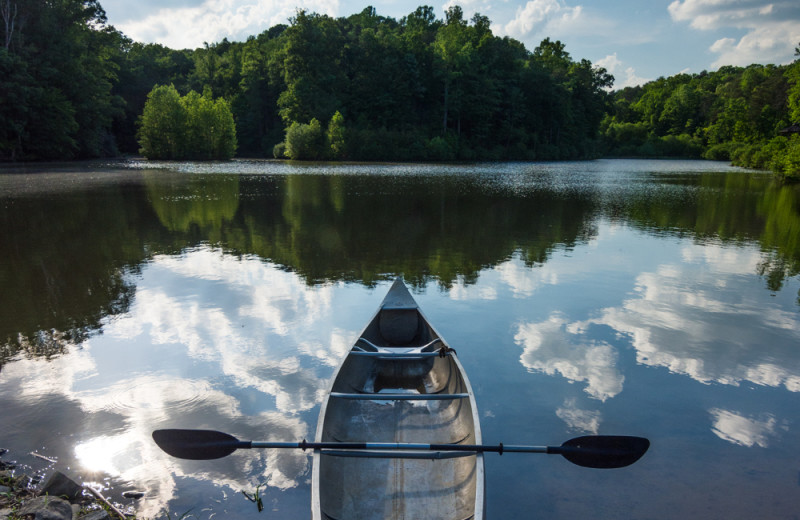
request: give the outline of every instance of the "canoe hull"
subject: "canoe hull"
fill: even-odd
[[[360,338],[337,370],[322,405],[315,440],[319,442],[386,442],[438,444],[482,444],[482,439],[474,395],[462,365],[452,352],[443,358],[432,354],[446,344],[416,307],[402,282],[398,280]],[[366,452],[346,457],[315,449],[313,456],[312,485],[312,517],[316,520],[409,519],[463,520],[484,518],[484,465],[482,453],[427,452],[380,454]],[[390,311],[389,320],[381,320],[384,311]],[[438,453],[442,458],[406,458],[411,456],[435,457]],[[387,337],[404,342],[399,344],[386,341]],[[414,334],[405,329],[416,327]]]

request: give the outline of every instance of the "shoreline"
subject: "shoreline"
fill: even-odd
[[[37,472],[32,476],[26,472],[20,471],[16,463],[0,460],[0,520],[7,520],[32,516],[37,518],[41,516],[54,520],[88,520],[135,519],[135,513],[122,511],[124,507],[113,503],[103,496],[100,492],[88,485],[79,483],[51,466],[52,472],[48,470]],[[140,498],[143,494],[136,492],[130,494],[130,498]],[[0,448],[0,457],[5,456],[9,451]],[[43,476],[36,473],[50,473],[42,485]],[[31,454],[52,463],[51,459],[32,453]]]

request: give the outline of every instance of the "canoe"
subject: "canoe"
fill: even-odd
[[[475,398],[465,371],[455,354],[424,316],[402,280],[397,278],[375,314],[335,372],[321,407],[315,442],[365,442],[445,444],[481,444],[482,440]],[[312,516],[314,520],[418,519],[435,520],[484,520],[485,514],[484,453],[453,451],[401,451],[316,449],[313,453],[312,488]]]

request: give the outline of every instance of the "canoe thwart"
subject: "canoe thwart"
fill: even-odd
[[[403,401],[426,400],[440,400],[465,399],[470,397],[470,393],[440,394],[410,394],[388,393],[353,393],[331,392],[330,397],[335,398],[361,400],[388,400]]]
[[[405,353],[399,352],[395,353],[389,352],[354,351],[353,351],[349,354],[357,356],[374,357],[381,359],[396,361],[399,360],[417,360],[426,358],[441,357],[438,351],[436,352],[411,352]]]
[[[398,351],[400,347],[380,347],[364,337],[360,337],[357,341],[353,348],[356,351],[370,352],[385,353],[385,354],[406,353],[410,350],[413,352],[425,352],[432,351],[434,345],[443,341],[441,338],[436,338],[421,347],[416,347],[412,349],[407,349],[407,352]],[[360,342],[363,343],[367,348],[356,345]]]

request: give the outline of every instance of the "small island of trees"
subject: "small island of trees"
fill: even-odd
[[[787,130],[800,121],[800,59],[788,65],[755,65],[661,78],[644,85],[612,91],[614,77],[585,59],[573,59],[562,42],[547,38],[531,51],[513,38],[494,36],[488,18],[477,13],[467,21],[460,6],[451,6],[439,20],[431,7],[422,6],[398,20],[380,15],[371,6],[352,16],[336,18],[300,10],[287,25],[277,25],[242,42],[222,41],[183,51],[133,41],[108,24],[99,1],[0,0],[0,42],[0,160],[70,159],[140,153],[150,158],[211,159],[238,156],[336,160],[547,160],[592,158],[603,156],[690,157],[729,160],[737,164],[773,170],[785,176],[800,176],[800,135]]]

